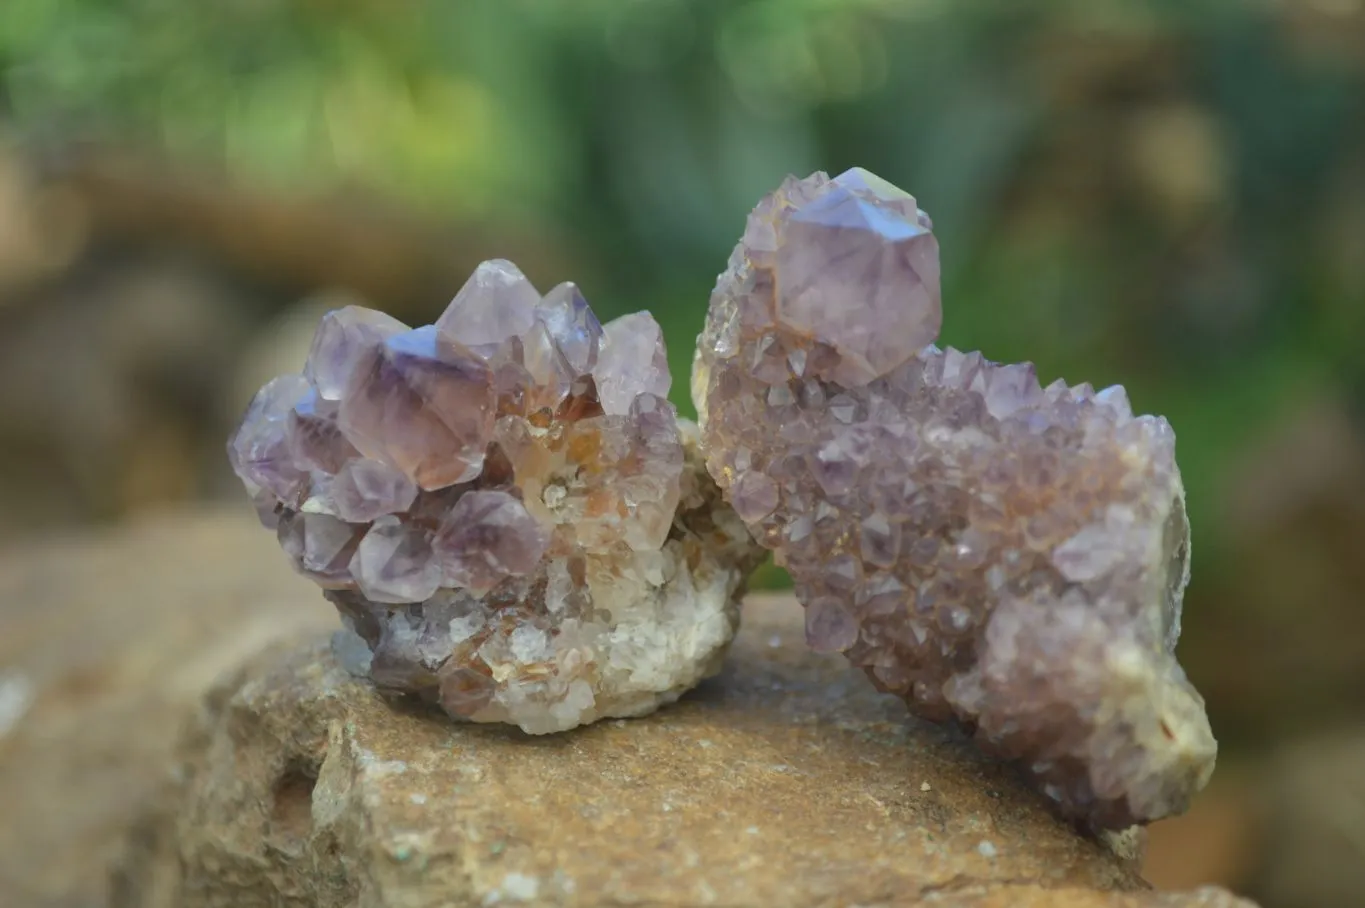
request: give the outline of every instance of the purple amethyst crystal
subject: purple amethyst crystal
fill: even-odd
[[[354,371],[356,360],[377,342],[389,336],[408,330],[406,325],[384,313],[355,306],[348,306],[325,314],[316,332],[303,373],[322,398],[333,401],[340,401],[350,376]]]
[[[524,576],[533,572],[543,556],[549,543],[548,527],[532,517],[519,498],[504,491],[470,491],[460,498],[450,512],[438,534],[435,552],[444,574],[457,584],[471,591],[483,593],[494,588],[505,578]]]
[[[432,325],[389,336],[361,355],[349,380],[338,413],[339,428],[361,454],[400,469],[421,488],[431,490],[473,480],[480,474],[487,444],[491,440],[497,404],[492,371],[484,359]]]
[[[696,455],[696,433],[663,397],[670,386],[662,335],[653,318],[641,312],[602,326],[575,285],[562,283],[543,298],[514,264],[495,260],[480,266],[435,325],[412,329],[381,313],[353,306],[326,314],[319,326],[303,374],[276,378],[257,394],[229,445],[231,463],[297,569],[324,589],[347,625],[337,653],[382,688],[424,697],[458,718],[515,724],[534,734],[561,730],[605,716],[639,715],[670,701],[715,670],[738,624],[737,596],[759,552]]]
[[[671,385],[661,330],[656,321],[645,312],[619,317],[603,329],[602,344],[593,373],[602,407],[607,414],[618,415],[627,413],[641,391],[665,398]]]
[[[290,443],[290,418],[295,406],[312,392],[307,380],[297,374],[276,377],[264,386],[254,397],[240,426],[229,441],[228,454],[231,465],[255,499],[267,494],[280,502],[298,506],[309,485],[309,467],[294,460]]]
[[[1116,828],[1181,812],[1209,777],[1217,750],[1203,705],[1173,656],[1190,553],[1183,490],[1174,457],[1174,434],[1164,418],[1133,415],[1121,387],[1095,393],[1088,385],[1039,387],[1032,365],[997,365],[978,354],[933,348],[941,322],[936,240],[912,197],[863,170],[789,181],[758,205],[713,295],[692,378],[708,467],[750,530],[792,574],[814,649],[842,653],[921,716],[965,724],[991,752],[1020,761],[1042,791],[1068,815]]]
[[[511,338],[524,336],[535,324],[536,309],[541,301],[540,293],[514,264],[505,260],[494,260],[481,263],[434,326],[447,336],[455,338],[472,347],[495,346]]]

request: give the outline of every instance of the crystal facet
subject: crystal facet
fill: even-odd
[[[497,345],[511,337],[524,335],[531,327],[541,298],[533,285],[515,265],[505,260],[494,260],[481,263],[435,324],[436,328],[470,347]]]
[[[387,337],[408,330],[407,326],[387,314],[357,306],[347,306],[327,313],[323,317],[315,334],[305,367],[304,374],[322,398],[331,401],[340,400],[356,364],[362,355]]]
[[[297,568],[325,588],[344,588],[353,582],[350,567],[351,560],[364,532],[364,527],[347,523],[329,515],[304,512],[289,512],[281,519],[278,528],[278,538],[283,549],[293,560]]]
[[[596,365],[604,330],[576,284],[565,282],[552,289],[545,297],[536,311],[536,318],[546,326],[575,375],[589,374]]]
[[[456,502],[438,536],[436,554],[450,586],[457,586],[481,593],[488,591],[506,578],[524,576],[532,572],[539,563],[549,543],[549,528],[536,522],[517,498],[504,491],[470,491]]]
[[[835,352],[822,376],[846,385],[864,384],[908,359],[937,336],[941,321],[937,240],[918,220],[914,198],[869,188],[867,172],[855,171],[835,179],[809,203],[793,209],[780,221],[781,233],[773,268],[776,322],[794,335],[828,344]]]
[[[344,463],[336,473],[329,489],[336,514],[344,520],[361,523],[371,522],[383,516],[408,511],[419,492],[414,482],[398,469],[382,462],[356,457]]]
[[[626,316],[603,329],[575,284],[561,284],[542,298],[510,262],[481,265],[436,325],[411,329],[378,312],[352,307],[327,314],[319,327],[304,375],[280,377],[261,389],[229,444],[229,457],[258,511],[298,570],[322,586],[348,628],[339,637],[345,664],[387,690],[409,693],[438,704],[455,718],[515,724],[532,734],[559,731],[606,716],[636,716],[670,701],[714,671],[738,624],[737,595],[760,552],[707,473],[696,451],[696,431],[663,398],[669,383],[661,332],[649,315]]]
[[[432,325],[388,337],[361,360],[340,406],[339,424],[347,439],[364,455],[393,465],[424,489],[435,489],[474,479],[480,472],[487,443],[491,438],[496,402],[491,371],[483,359]]]
[[[343,435],[337,421],[338,406],[336,402],[326,400],[311,389],[291,410],[287,418],[290,453],[295,462],[307,468],[335,474],[350,459],[359,455],[354,447]]]
[[[395,515],[386,515],[375,520],[363,537],[350,564],[350,569],[362,593],[372,601],[397,604],[423,601],[433,596],[442,583],[442,573],[436,559],[432,557],[432,538],[430,532]]]
[[[261,389],[251,402],[240,426],[229,441],[228,449],[230,464],[252,493],[263,490],[286,504],[297,505],[308,487],[308,466],[296,462],[290,449],[289,436],[289,419],[294,407],[308,396],[311,390],[306,379],[298,374],[276,377]]]
[[[1030,364],[998,365],[977,354],[933,347],[941,321],[936,240],[913,198],[863,170],[829,180],[824,174],[787,182],[757,206],[726,272],[718,280],[697,352],[692,385],[709,469],[752,532],[793,575],[812,648],[843,654],[922,717],[955,720],[972,729],[985,749],[1019,761],[1063,812],[1101,826],[1120,827],[1180,812],[1208,779],[1217,750],[1201,700],[1174,659],[1181,599],[1188,576],[1188,528],[1172,430],[1161,417],[1133,416],[1121,387],[1095,393],[1089,385],[1040,387]]]
[[[651,315],[642,312],[619,317],[605,326],[602,346],[592,373],[603,410],[609,415],[621,415],[627,413],[638,394],[649,393],[659,397],[667,397],[671,382],[661,328]]]

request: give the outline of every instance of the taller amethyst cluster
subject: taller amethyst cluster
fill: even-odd
[[[1189,551],[1183,493],[1170,426],[1161,417],[1133,416],[1123,389],[1039,384],[1031,364],[997,365],[980,355],[933,347],[941,324],[938,249],[930,221],[911,196],[861,169],[830,179],[822,173],[788,181],[759,203],[713,295],[692,378],[708,467],[749,529],[793,575],[812,647],[843,654],[922,717],[957,720],[993,752],[1019,761],[1063,812],[1104,827],[1121,827],[1181,812],[1212,771],[1216,748],[1202,704],[1174,657]]]
[[[228,447],[231,463],[297,569],[317,583],[339,610],[351,634],[340,641],[349,662],[383,688],[420,695],[463,719],[511,722],[535,733],[561,730],[604,716],[637,715],[673,699],[715,668],[737,625],[736,597],[753,562],[752,542],[693,454],[696,436],[665,398],[671,384],[658,323],[642,312],[601,325],[575,285],[565,282],[542,296],[512,263],[492,260],[481,265],[435,324],[413,329],[382,313],[352,306],[326,314],[317,330],[303,373],[275,378],[258,393]]]

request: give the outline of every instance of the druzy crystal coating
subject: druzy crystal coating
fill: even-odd
[[[670,384],[661,331],[645,312],[601,324],[574,283],[560,284],[543,297],[515,265],[501,260],[482,263],[434,325],[411,328],[382,313],[353,306],[323,316],[301,375],[281,376],[260,390],[228,445],[231,463],[296,568],[321,586],[344,618],[337,653],[383,689],[419,695],[461,719],[513,723],[534,734],[562,730],[602,717],[638,715],[674,699],[716,668],[737,626],[737,596],[759,550],[696,456],[696,432],[665,399]]]
[[[714,292],[692,375],[708,467],[752,532],[792,574],[813,648],[843,654],[922,717],[960,722],[991,752],[1020,761],[1044,794],[1069,815],[1103,827],[1121,827],[1182,811],[1211,773],[1216,749],[1201,699],[1173,657],[1189,558],[1188,527],[1171,426],[1161,417],[1133,415],[1122,387],[1094,392],[1089,385],[1039,384],[1031,364],[999,365],[975,354],[933,347],[941,324],[938,252],[930,221],[911,196],[863,170],[830,179],[823,173],[788,181],[758,204]]]

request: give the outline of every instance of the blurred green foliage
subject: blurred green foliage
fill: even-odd
[[[12,129],[38,137],[67,134],[154,145],[289,193],[362,186],[426,212],[483,223],[549,226],[572,248],[590,298],[609,312],[649,307],[666,326],[673,356],[676,398],[685,406],[690,350],[711,286],[753,203],[788,173],[863,165],[916,192],[935,220],[945,256],[946,341],[1003,360],[1034,359],[1043,377],[1129,385],[1136,407],[1167,413],[1177,428],[1196,529],[1232,452],[1319,388],[1361,390],[1365,358],[1365,12],[1352,0],[1255,3],[1208,0],[999,0],[236,0],[204,4],[170,0],[5,0],[0,5],[0,102]],[[1197,541],[1205,554],[1218,548],[1217,536]],[[568,275],[532,275],[546,286]]]

